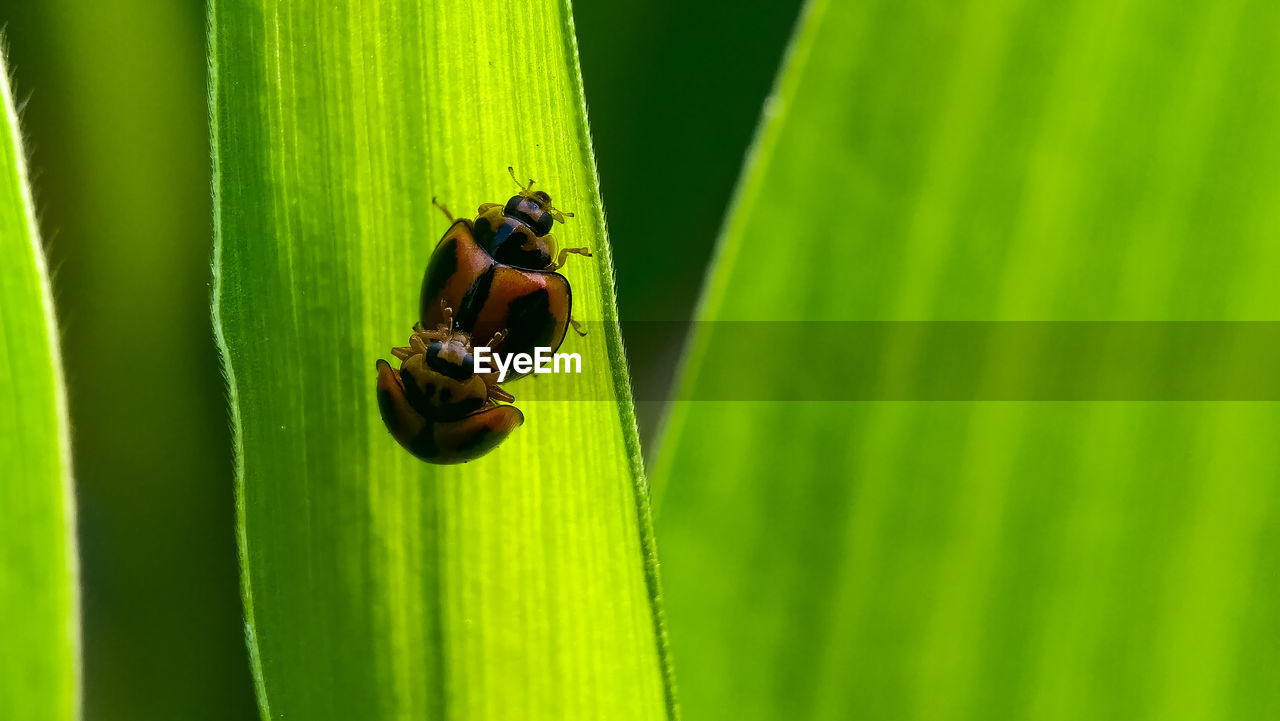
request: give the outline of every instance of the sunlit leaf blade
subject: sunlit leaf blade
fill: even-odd
[[[1279,408],[1273,403],[959,403],[893,402],[784,404],[696,402],[700,386],[726,369],[704,363],[709,327],[698,333],[654,475],[673,652],[680,659],[682,703],[692,719],[1267,719],[1280,713],[1280,605]],[[803,20],[739,190],[701,311],[703,320],[1276,320],[1280,297],[1280,104],[1276,5],[1257,2],[1167,4],[1148,0],[1044,2],[815,2]],[[840,387],[825,359],[807,357],[806,324],[796,322],[787,335],[762,338],[757,383],[772,384],[791,374]],[[907,340],[875,363],[890,384],[908,368],[946,367]],[[1036,373],[994,353],[987,374]],[[1080,375],[1105,374],[1105,358]]]
[[[0,92],[3,96],[3,113],[0,117],[0,618],[5,618],[3,650],[0,654],[0,718],[67,720],[79,717],[79,624],[71,462],[60,356],[47,270],[27,182],[25,160],[7,68],[0,65]]]
[[[617,332],[609,250],[588,135],[568,6],[550,1],[296,3],[272,0],[217,0],[212,9],[212,90],[217,196],[216,313],[226,360],[237,439],[244,587],[250,642],[264,717],[310,719],[659,719],[674,713],[658,603],[656,567],[625,366]],[[418,293],[426,258],[448,224],[429,201],[435,195],[460,215],[514,193],[507,165],[540,182],[560,206],[578,214],[557,232],[566,245],[590,245],[594,259],[574,258],[564,271],[573,284],[575,316],[593,329],[585,340],[571,335],[564,348],[583,355],[583,375],[522,380],[510,386],[526,416],[525,424],[493,454],[462,467],[428,467],[401,450],[382,427],[374,397],[374,361],[405,342],[418,314]]]

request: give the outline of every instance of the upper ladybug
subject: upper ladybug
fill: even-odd
[[[569,254],[592,255],[586,247],[557,249],[557,243],[550,231],[554,222],[562,222],[573,214],[555,210],[547,193],[532,190],[533,179],[526,186],[516,181],[522,189],[505,204],[486,203],[479,206],[477,220],[455,219],[445,206],[437,204],[452,223],[435,249],[427,265],[421,293],[421,320],[425,327],[436,327],[442,322],[441,305],[457,309],[456,327],[479,339],[504,334],[490,351],[498,354],[533,353],[538,346],[558,350],[571,323],[577,329],[578,325],[571,317],[571,289],[568,280],[555,271],[564,265]],[[510,380],[528,374],[508,375]]]

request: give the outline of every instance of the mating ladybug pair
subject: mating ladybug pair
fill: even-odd
[[[389,431],[403,447],[426,462],[449,464],[470,461],[492,450],[523,422],[523,413],[509,404],[515,398],[498,386],[497,374],[475,374],[472,352],[474,339],[486,340],[493,355],[532,354],[537,347],[558,350],[570,325],[579,326],[571,317],[571,287],[558,271],[570,254],[591,255],[586,248],[558,249],[550,228],[573,214],[556,211],[547,192],[532,190],[533,179],[526,186],[515,180],[522,190],[505,204],[482,203],[475,221],[453,217],[445,206],[436,204],[452,222],[428,262],[421,293],[421,317],[407,346],[394,348],[391,353],[403,363],[397,372],[384,360],[377,361],[377,396],[382,417]],[[509,373],[506,380],[514,380],[528,373]]]

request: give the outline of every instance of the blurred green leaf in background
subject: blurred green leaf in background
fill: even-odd
[[[32,156],[32,176],[39,217],[48,244],[54,299],[66,344],[65,365],[75,462],[84,625],[84,716],[93,721],[223,721],[255,717],[236,572],[233,487],[228,416],[209,315],[211,239],[204,4],[201,0],[0,0],[0,23],[4,24]]]
[[[712,326],[704,326],[693,347],[654,475],[668,612],[686,714],[699,719],[1259,719],[1280,717],[1279,507],[1280,409],[1273,403],[1029,403],[693,403],[703,382],[722,370],[702,363]],[[794,321],[795,372],[806,373],[804,321],[1059,320],[1275,320],[1280,299],[1280,162],[1279,7],[1266,2],[1164,3],[1142,0],[904,2],[814,2],[805,13],[726,226],[700,315],[704,321]],[[909,386],[924,350],[908,337],[877,362],[884,387]],[[761,338],[777,362],[760,371],[760,384],[793,371],[775,338]],[[1037,371],[992,348],[988,376]]]
[[[79,713],[80,634],[71,457],[59,342],[46,265],[27,179],[25,154],[6,64],[0,63],[0,232],[0,616],[4,621],[4,652],[0,654],[0,718],[72,721]]]
[[[216,305],[236,419],[245,600],[263,714],[310,719],[654,719],[674,717],[674,699],[662,628],[647,499],[613,294],[611,258],[588,136],[571,16],[563,2],[365,2],[307,5],[269,0],[219,0],[211,10],[217,249]],[[583,354],[583,374],[514,384],[526,423],[493,454],[461,468],[430,467],[407,455],[385,432],[374,400],[374,361],[404,341],[417,318],[419,285],[428,255],[448,225],[428,200],[435,195],[461,214],[514,193],[506,166],[533,177],[576,217],[556,232],[564,245],[588,244],[596,255],[565,267],[574,289],[574,315],[596,330],[583,339],[571,335],[564,348]]]
[[[647,455],[685,338],[669,322],[692,320],[695,302],[747,147],[801,4],[799,0],[734,0],[731,13],[723,0],[648,0],[641,2],[586,0],[574,4],[586,91],[615,254],[619,308],[633,378],[641,438]]]

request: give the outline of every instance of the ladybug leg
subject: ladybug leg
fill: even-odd
[[[412,354],[426,354],[428,348],[422,334],[416,334],[410,337],[409,346]]]
[[[549,270],[557,270],[566,264],[568,254],[576,254],[592,258],[592,254],[588,248],[584,247],[576,248],[564,248],[560,250],[557,260]]]
[[[408,347],[393,347],[391,350],[392,355],[403,361],[414,355],[421,355],[426,353],[428,348],[426,341],[433,340],[436,334],[424,331],[420,331],[410,336]]]
[[[453,331],[453,310],[443,298],[439,303],[442,310],[442,320],[435,330],[427,330],[420,320],[413,327],[414,334],[428,340],[445,340],[449,338]]]
[[[495,400],[507,403],[511,403],[516,399],[513,395],[498,386],[495,380],[485,376],[486,385],[488,383],[488,396],[489,400]],[[493,380],[491,384],[489,382]]]
[[[427,341],[444,340],[449,338],[451,334],[449,328],[452,324],[451,317],[451,310],[446,307],[445,323],[435,330],[427,330],[420,321],[413,326],[413,333],[410,337],[408,346],[392,348],[392,354],[403,361],[413,354],[422,354],[427,351]]]
[[[427,343],[431,341],[442,341],[447,340],[451,336],[451,332],[441,329],[431,331],[423,330],[418,332],[411,338],[410,343],[411,347],[417,348],[414,342],[415,340],[423,346],[418,352],[425,353]]]
[[[451,333],[453,328],[453,310],[442,297],[440,304],[442,311],[442,320],[440,326],[440,330]]]
[[[577,321],[570,317],[569,322],[572,327],[577,334],[582,337],[586,337],[587,333],[581,329],[581,324]]]
[[[444,204],[438,202],[436,198],[433,195],[432,202],[446,217],[451,223],[456,219]]]

